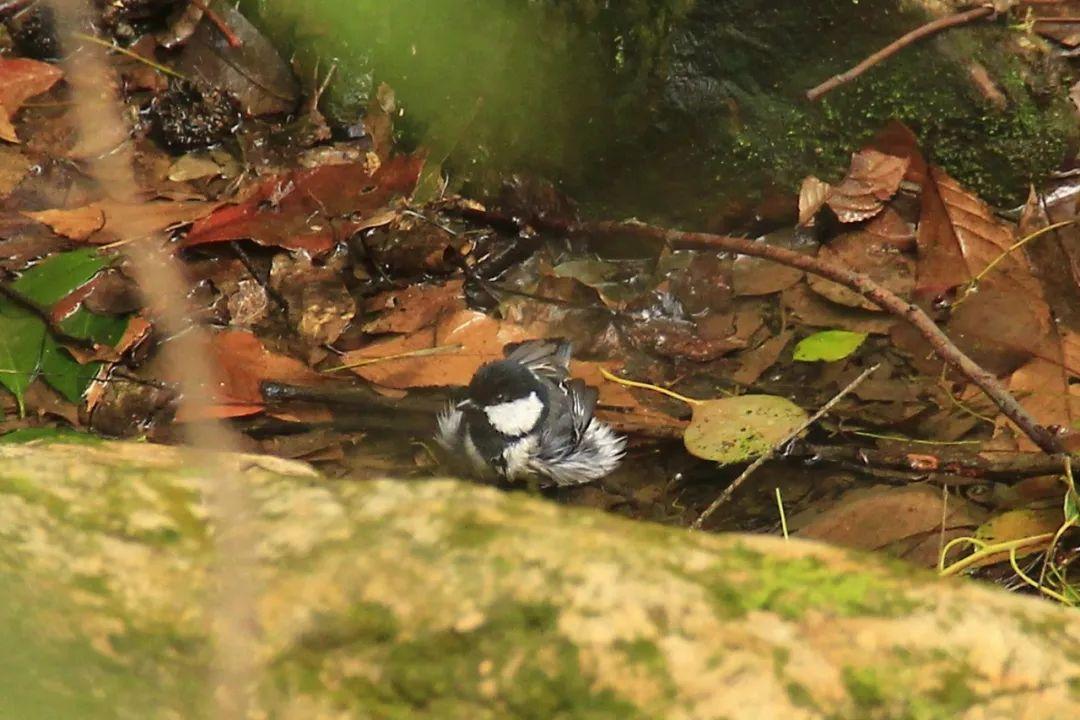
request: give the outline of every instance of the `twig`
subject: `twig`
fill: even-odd
[[[799,435],[827,413],[842,399],[879,368],[881,364],[876,364],[864,371],[803,423],[777,443],[767,452],[760,456],[743,471],[708,507],[694,522],[690,528],[694,530],[699,530],[707,519],[720,507],[732,497],[734,493],[752,473],[767,461],[781,448]]]
[[[183,80],[188,81],[188,78],[182,74],[175,71],[170,68],[118,45],[114,42],[110,42],[81,32],[75,32],[71,35],[77,39],[96,44],[108,49],[126,56],[132,59],[168,76]]]
[[[1060,440],[1031,416],[996,378],[962,352],[921,308],[910,303],[865,275],[840,264],[830,262],[792,250],[738,237],[672,230],[637,222],[594,222],[574,223],[546,218],[537,218],[532,221],[534,227],[550,232],[586,237],[597,235],[631,235],[661,243],[673,249],[701,249],[730,252],[766,259],[829,279],[851,289],[880,308],[910,323],[927,342],[938,357],[956,369],[979,387],[1012,422],[1043,451],[1052,454],[1062,452]],[[464,207],[447,207],[445,211],[482,222],[515,225],[514,219],[501,213]]]
[[[860,448],[846,445],[834,446],[799,443],[784,454],[787,459],[843,465],[854,468],[875,468],[899,471],[931,479],[936,475],[946,475],[978,481],[993,481],[1014,485],[1025,478],[1064,474],[1070,456],[1019,452],[985,454],[940,450],[928,452],[924,447],[905,449]],[[953,478],[948,484],[958,484]]]
[[[807,92],[805,97],[812,102],[834,89],[855,79],[877,64],[889,58],[908,46],[926,37],[948,28],[968,23],[986,17],[992,17],[996,12],[992,5],[988,4],[977,8],[931,21],[904,35],[877,52],[868,57],[851,69],[830,78]]]

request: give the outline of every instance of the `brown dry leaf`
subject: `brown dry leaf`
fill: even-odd
[[[1080,386],[1069,383],[1071,377],[1080,377],[1080,334],[1052,329],[1035,349],[1033,359],[1013,373],[1009,379],[1008,389],[1039,424],[1049,427],[1057,426],[1074,431],[1080,429]],[[1041,451],[1027,436],[1013,428],[1012,435],[1015,439],[1015,450],[1035,452]],[[997,419],[996,438],[1001,445],[1003,430],[1008,422],[1002,415]]]
[[[8,146],[0,146],[0,199],[4,198],[17,187],[33,165],[31,159],[21,152],[20,149]]]
[[[461,345],[461,349],[425,356],[396,359],[355,367],[352,371],[370,382],[393,388],[465,386],[480,365],[503,358],[503,348],[506,344],[543,337],[539,334],[529,333],[520,326],[501,322],[477,311],[463,310],[443,317],[434,325],[413,333],[375,342],[361,349],[346,353],[342,358],[342,364],[349,365],[365,360],[390,356],[406,352],[443,346]]]
[[[943,497],[939,488],[924,483],[900,487],[878,486],[846,492],[835,504],[814,517],[798,515],[791,519],[799,537],[815,539],[850,548],[865,550],[885,550],[916,563],[931,567],[937,564],[939,547],[942,539]],[[986,512],[963,498],[949,497],[946,510],[944,540],[971,534],[972,530],[985,520]]]
[[[56,233],[74,240],[100,245],[120,240],[134,241],[151,236],[172,227],[192,222],[212,212],[219,204],[196,201],[152,201],[144,203],[121,203],[113,201],[104,201],[69,210],[57,209],[23,214],[48,226]]]
[[[840,236],[818,249],[818,258],[825,261],[847,267],[865,275],[887,289],[904,298],[909,297],[915,285],[915,264],[909,257],[901,253],[895,245],[865,231],[857,230]],[[877,312],[881,312],[880,308],[849,288],[816,275],[811,275],[807,278],[810,288],[830,301],[851,307]]]
[[[1043,234],[1027,243],[1025,248],[1042,286],[1044,294],[1053,311],[1055,320],[1071,330],[1080,331],[1080,225],[1071,224]],[[1076,195],[1071,194],[1057,201],[1039,196],[1033,186],[1018,223],[1017,236],[1026,238],[1051,224],[1074,219],[1076,214]]]
[[[737,368],[731,375],[731,379],[736,383],[747,386],[755,383],[766,370],[778,361],[783,351],[794,335],[794,331],[786,330],[776,336],[768,339],[755,348],[741,353],[735,358],[738,364]]]
[[[894,317],[835,304],[823,299],[811,290],[806,283],[801,283],[784,291],[781,296],[783,304],[799,320],[806,325],[874,334],[888,334],[895,322]]]
[[[998,375],[1010,373],[1032,357],[1052,329],[1053,324],[1047,307],[1040,302],[1041,294],[1027,300],[1017,297],[1016,293],[990,285],[966,297],[964,301],[954,307],[944,330],[958,347],[986,369]]]
[[[441,284],[414,284],[402,290],[394,290],[381,293],[367,300],[364,307],[365,312],[382,312],[381,315],[363,326],[363,331],[371,334],[386,333],[397,333],[408,334],[433,325],[438,318],[449,312],[464,309],[463,282],[460,278]]]
[[[47,91],[63,77],[63,72],[56,66],[35,60],[20,58],[0,58],[0,139],[15,143],[19,142],[10,120],[26,100]]]
[[[825,204],[832,189],[830,185],[814,176],[808,176],[802,182],[798,198],[799,217],[798,224],[805,227],[812,225],[818,212]]]
[[[873,149],[865,149],[853,154],[850,168],[846,177],[829,191],[826,203],[842,223],[849,223],[863,221],[876,215],[883,209],[886,202],[896,194],[908,168],[909,159],[883,153]]]
[[[200,417],[182,409],[177,415],[178,422],[218,418],[240,417],[261,412],[265,407],[260,387],[261,381],[270,380],[299,385],[310,385],[322,382],[326,379],[296,359],[271,352],[251,333],[239,331],[224,331],[211,336],[210,351],[219,380],[218,386],[210,393],[216,405],[204,408],[206,415]]]
[[[64,210],[58,209],[43,211],[22,213],[28,217],[49,226],[54,232],[67,238],[82,241],[104,228],[106,222],[105,211],[97,204],[71,210]]]
[[[801,280],[805,273],[801,270],[783,265],[761,258],[744,255],[738,255],[732,264],[731,277],[731,286],[735,296],[756,296],[772,294],[790,288]],[[793,230],[783,230],[771,233],[756,241],[761,243],[812,254],[819,247],[816,241],[803,239]]]
[[[862,231],[873,238],[876,244],[891,246],[901,252],[914,251],[916,247],[916,225],[903,217],[900,213],[891,206],[887,206],[884,210],[862,227]]]

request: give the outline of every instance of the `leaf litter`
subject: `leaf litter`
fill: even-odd
[[[131,45],[155,64],[182,57],[175,70],[203,78],[201,93],[224,93],[241,123],[225,142],[183,150],[164,146],[148,124],[134,137],[145,204],[122,206],[80,178],[35,177],[33,163],[57,168],[88,149],[72,146],[62,109],[19,112],[28,99],[64,85],[55,65],[21,57],[0,60],[0,136],[9,142],[0,158],[1,225],[10,290],[33,302],[0,299],[0,381],[26,416],[16,423],[54,424],[157,439],[171,437],[176,418],[174,380],[163,367],[153,308],[124,298],[122,269],[108,251],[78,246],[165,241],[187,268],[202,321],[216,324],[211,351],[222,381],[210,389],[212,415],[231,418],[269,450],[322,463],[333,472],[380,467],[402,474],[430,474],[410,440],[427,441],[431,424],[418,425],[406,439],[387,443],[385,434],[337,429],[349,414],[314,401],[284,410],[263,398],[266,381],[307,389],[363,387],[389,403],[444,402],[484,363],[501,357],[507,344],[538,337],[571,337],[576,343],[573,373],[599,389],[598,417],[631,435],[631,460],[604,487],[563,491],[566,498],[637,516],[684,524],[701,512],[746,461],[784,448],[774,447],[866,367],[883,367],[807,433],[832,443],[934,449],[937,442],[965,442],[996,453],[1034,449],[967,381],[934,363],[925,344],[904,337],[904,325],[849,287],[755,257],[642,245],[629,254],[608,237],[544,237],[544,223],[575,223],[578,209],[551,184],[514,177],[493,197],[458,198],[415,189],[427,171],[424,148],[405,153],[393,145],[401,105],[388,85],[374,92],[359,136],[332,132],[313,98],[301,98],[288,65],[235,9],[227,24],[244,40],[239,47],[194,12]],[[844,266],[933,311],[954,342],[1004,379],[1023,406],[1044,425],[1071,428],[1078,422],[1075,304],[1063,300],[1076,286],[1080,242],[1073,226],[1018,246],[1024,237],[1060,220],[1060,204],[1040,220],[1034,194],[1019,229],[924,158],[909,130],[895,124],[854,155],[838,183],[808,177],[798,195],[799,226],[773,229],[756,240]],[[799,493],[816,517],[796,531],[842,544],[890,551],[932,566],[940,542],[1003,515],[950,494],[944,528],[940,485],[963,488],[945,474],[889,475],[877,467],[835,467],[835,471],[869,483],[859,495],[828,498]],[[116,55],[134,110],[145,110],[174,85],[135,58]],[[715,398],[691,407],[604,379],[604,373],[633,377],[692,396]],[[767,529],[774,523],[772,503],[767,511],[716,519],[718,528]],[[812,471],[780,458],[770,468],[791,467],[779,484],[794,489]],[[513,222],[484,222],[488,210]],[[297,120],[278,114],[300,108]]]

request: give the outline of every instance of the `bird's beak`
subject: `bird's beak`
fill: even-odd
[[[470,399],[466,399],[456,404],[456,409],[461,410],[471,409],[475,407],[475,403]]]

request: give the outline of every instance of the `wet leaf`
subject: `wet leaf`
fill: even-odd
[[[826,203],[843,223],[857,222],[871,218],[881,212],[886,202],[895,195],[907,171],[909,160],[870,149],[865,149],[853,155],[849,171],[843,180],[828,191]]]
[[[397,156],[374,171],[365,163],[347,163],[293,171],[263,181],[242,203],[222,208],[196,223],[179,245],[186,248],[204,244],[249,239],[264,245],[307,251],[313,254],[322,254],[330,250],[337,241],[345,238],[369,217],[381,211],[394,197],[411,194],[423,164],[423,156]]]
[[[941,489],[924,484],[901,487],[876,486],[847,492],[833,505],[823,510],[808,511],[805,515],[792,517],[792,526],[799,537],[814,539],[860,550],[883,550],[928,567],[936,565],[941,541],[968,534],[986,517],[986,512],[973,503],[957,497],[949,497],[944,509]],[[943,511],[947,511],[944,532],[942,528]]]
[[[787,330],[774,337],[767,339],[755,348],[742,352],[737,356],[738,368],[730,377],[734,382],[745,386],[754,384],[764,372],[778,361],[784,349],[794,334],[791,330]]]
[[[367,300],[364,309],[368,312],[381,312],[379,316],[364,325],[363,330],[368,333],[412,333],[434,324],[439,317],[464,308],[464,299],[462,294],[463,280],[457,279],[439,285],[431,284],[415,284],[401,290],[394,290],[379,294]]]
[[[301,91],[289,65],[281,57],[275,48],[239,10],[227,3],[217,3],[215,9],[240,43],[233,45],[214,23],[205,20],[196,27],[176,62],[176,69],[185,76],[199,79],[214,87],[227,92],[237,99],[247,115],[254,116],[292,112],[296,107]]]
[[[37,212],[26,212],[22,214],[50,227],[55,233],[71,239],[101,245],[119,240],[137,241],[164,231],[170,228],[192,222],[209,214],[217,207],[218,203],[169,201],[157,201],[131,204],[103,201],[72,209],[56,209]]]
[[[78,402],[100,367],[100,363],[81,364],[47,332],[44,322],[36,315],[6,298],[0,298],[0,382],[14,394],[21,407],[25,391],[34,378],[39,374],[71,402]],[[10,285],[13,290],[41,307],[51,307],[88,282],[112,261],[91,248],[52,256],[26,272]],[[72,336],[91,340],[102,345],[112,345],[120,340],[127,326],[127,319],[119,316],[98,316],[80,307],[59,323],[62,330]]]
[[[19,142],[10,120],[29,98],[47,91],[63,77],[62,71],[56,66],[34,60],[21,58],[0,58],[0,139],[12,142]]]
[[[813,327],[840,328],[855,332],[863,332],[871,334],[887,334],[896,323],[891,316],[836,304],[825,300],[811,290],[806,283],[800,283],[784,291],[781,296],[783,304],[802,323]]]
[[[270,380],[297,385],[309,385],[321,383],[326,379],[298,360],[270,351],[252,333],[241,331],[223,331],[212,336],[210,351],[220,384],[210,392],[215,405],[204,408],[205,416],[196,416],[190,408],[182,408],[175,419],[182,422],[212,418],[242,417],[262,412],[265,406],[260,386],[262,382]]]
[[[837,330],[829,330],[816,333],[803,339],[796,345],[793,356],[795,361],[810,362],[821,361],[830,362],[843,359],[851,355],[864,343],[868,336],[866,333]]]
[[[693,417],[684,434],[684,446],[692,455],[726,465],[747,461],[764,454],[809,419],[804,410],[786,398],[769,395],[743,395],[704,401],[693,406]]]
[[[887,239],[862,231],[844,233],[818,249],[818,259],[850,268],[865,275],[887,289],[905,298],[910,297],[915,283],[915,266],[912,260]],[[832,302],[881,313],[879,307],[858,293],[844,286],[816,275],[809,275],[807,279],[809,286],[816,292]]]

